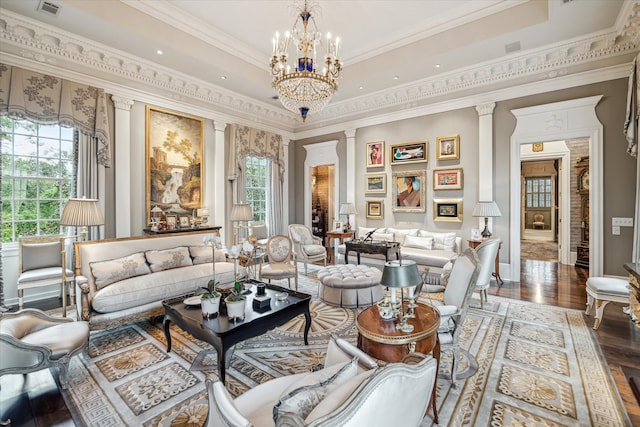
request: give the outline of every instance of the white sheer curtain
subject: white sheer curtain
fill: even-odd
[[[245,161],[247,156],[266,158],[271,161],[271,188],[269,212],[267,226],[270,234],[282,234],[283,200],[284,162],[284,148],[282,142],[282,136],[261,130],[235,124],[231,124],[231,134],[230,132],[231,152],[229,159],[229,175],[228,179],[234,182],[234,202],[244,201],[246,196]]]

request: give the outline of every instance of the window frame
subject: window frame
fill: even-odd
[[[259,221],[268,223],[269,219],[268,206],[270,205],[271,191],[271,170],[272,164],[271,160],[265,157],[251,156],[246,156],[244,161],[245,167],[244,171],[245,185],[245,202],[251,206],[254,221]],[[264,194],[264,197],[260,198],[255,197],[255,194]],[[262,181],[263,185],[259,185]],[[252,171],[257,171],[257,174]]]

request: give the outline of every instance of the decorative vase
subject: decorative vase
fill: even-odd
[[[201,300],[201,305],[203,316],[207,318],[211,317],[215,317],[219,312],[221,296],[217,296],[219,297],[203,298]]]
[[[246,299],[238,300],[233,300],[229,299],[233,296],[229,296],[225,299],[227,310],[227,315],[229,319],[239,319],[244,320],[245,314],[245,305]]]

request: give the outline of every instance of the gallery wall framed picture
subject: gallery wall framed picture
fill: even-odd
[[[368,168],[379,167],[384,167],[384,141],[378,141],[374,142],[370,142],[366,144],[366,164]]]
[[[460,158],[460,138],[458,134],[446,136],[440,136],[436,138],[436,156],[437,160],[454,160]]]
[[[366,218],[373,219],[384,219],[384,200],[380,199],[369,199],[365,201],[366,205]]]
[[[440,190],[457,190],[463,188],[463,168],[453,168],[451,169],[435,169],[433,172],[433,190],[437,191]]]
[[[455,199],[433,199],[434,215],[434,221],[449,222],[462,222],[463,215],[462,208],[462,198],[457,198]]]
[[[397,212],[426,212],[425,195],[425,187],[426,183],[424,170],[414,170],[412,171],[394,172],[392,181],[393,199],[393,204],[392,211]]]
[[[382,194],[386,193],[386,173],[379,174],[373,173],[371,174],[365,174],[365,192],[368,193],[382,193]]]
[[[191,214],[193,209],[202,208],[203,183],[201,179],[203,175],[203,153],[204,119],[154,107],[146,106],[146,201],[147,223],[150,223],[150,212],[151,206],[159,206],[165,212],[169,212],[179,215]]]
[[[426,162],[427,160],[427,155],[428,141],[417,141],[419,142],[414,142],[398,144],[394,144],[390,146],[390,164],[393,165]]]

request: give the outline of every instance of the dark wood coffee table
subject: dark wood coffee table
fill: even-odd
[[[187,306],[183,301],[194,294],[186,295],[163,301],[163,306],[165,311],[164,322],[164,331],[167,342],[167,352],[171,351],[170,323],[174,322],[182,329],[197,338],[209,343],[216,349],[219,377],[220,381],[225,382],[225,373],[227,362],[227,353],[229,349],[239,342],[261,335],[276,327],[285,323],[303,313],[305,317],[304,343],[308,346],[308,334],[311,324],[311,317],[309,307],[311,295],[294,291],[274,285],[266,284],[266,292],[271,298],[271,307],[268,311],[260,312],[254,310],[249,301],[245,306],[245,320],[231,321],[223,313],[212,319],[204,319],[202,315],[201,306]],[[285,292],[289,294],[287,301],[277,301],[276,294],[281,292]],[[255,296],[257,281],[252,281],[254,284],[250,290]]]
[[[348,256],[350,251],[353,251],[357,253],[357,263],[360,264],[360,253],[375,254],[381,254],[385,255],[385,260],[388,261],[391,255],[395,254],[398,261],[400,257],[399,250],[399,242],[383,241],[372,241],[368,242],[354,240],[345,242],[345,264],[348,264]]]

